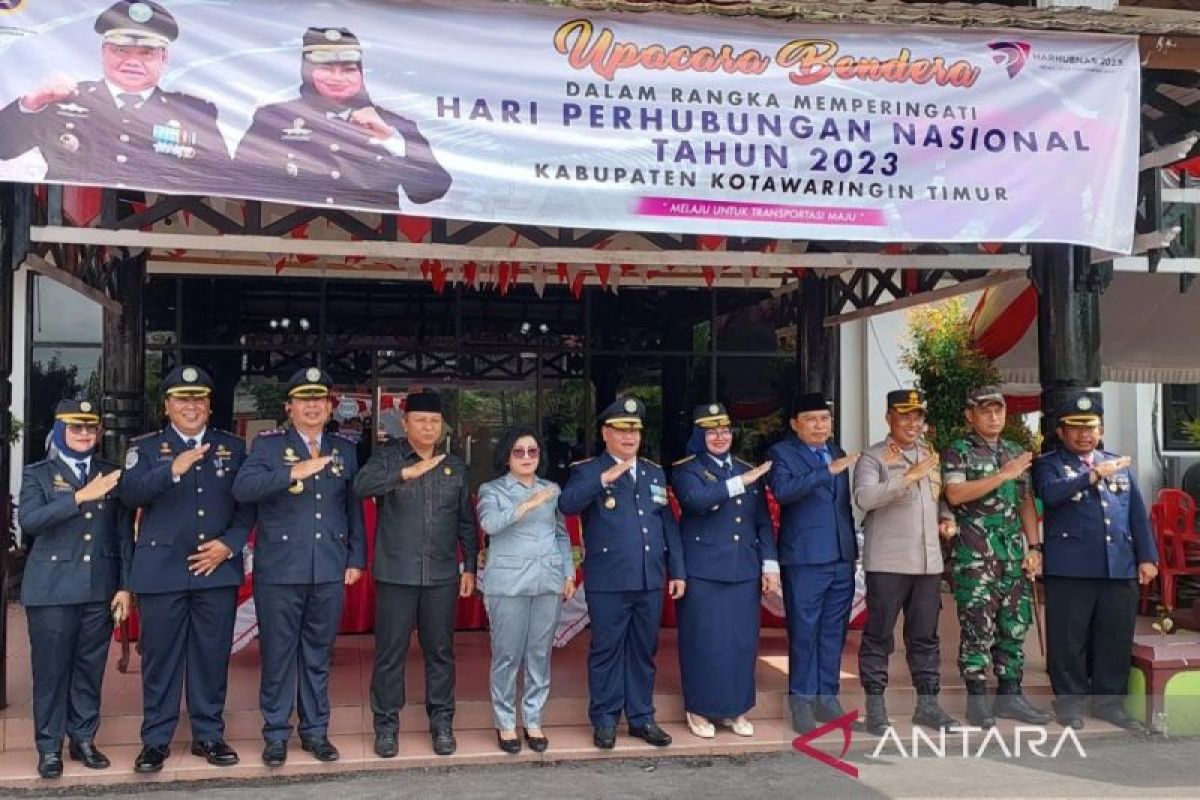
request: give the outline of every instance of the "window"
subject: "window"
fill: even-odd
[[[1200,451],[1200,441],[1193,441],[1184,430],[1184,424],[1194,421],[1200,421],[1200,384],[1167,384],[1162,387],[1163,450]]]

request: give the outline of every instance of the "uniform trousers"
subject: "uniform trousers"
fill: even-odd
[[[495,727],[500,730],[515,730],[517,677],[524,662],[522,709],[522,718],[526,728],[541,728],[543,709],[549,694],[553,640],[562,604],[561,594],[547,594],[510,596],[485,594],[485,603],[490,625],[491,651],[490,689]]]
[[[371,683],[370,696],[376,733],[396,733],[399,729],[399,717],[406,700],[405,669],[411,635],[415,625],[424,659],[426,684],[426,709],[431,731],[452,728],[455,709],[455,670],[453,644],[459,585],[458,581],[429,586],[407,585],[376,581],[375,657]]]
[[[938,619],[941,607],[940,584],[941,576],[882,572],[866,572],[866,600],[868,615],[862,636],[859,657],[860,680],[865,690],[882,692],[888,684],[888,663],[894,648],[894,632],[900,612],[904,615],[903,633],[907,662],[913,685],[919,689],[927,688],[935,691],[939,684],[940,664]]]
[[[1056,708],[1079,708],[1090,694],[1093,712],[1101,714],[1118,710],[1127,693],[1139,590],[1136,580],[1079,578],[1047,576],[1045,582],[1046,602],[1047,666],[1056,699]]]
[[[139,594],[142,653],[143,704],[142,743],[150,746],[165,747],[171,742],[179,719],[181,694],[186,686],[187,705],[193,741],[210,741],[224,738],[224,709],[238,588],[230,586],[179,592]]]
[[[789,647],[789,696],[811,700],[820,696],[832,697],[838,695],[841,659],[854,591],[854,564],[848,560],[816,565],[782,565],[781,569]]]
[[[74,742],[93,742],[99,726],[102,684],[113,627],[108,602],[53,606],[26,606],[26,612],[31,651],[35,745],[39,753],[60,752],[64,733]]]
[[[291,717],[294,708],[299,708],[299,733],[302,740],[312,740],[327,736],[330,712],[329,677],[333,647],[341,619],[345,590],[342,582],[310,584],[267,584],[255,582],[254,593],[258,621],[261,658],[260,707],[264,719],[263,736],[267,742],[286,742],[292,732]]]
[[[589,719],[595,728],[615,728],[623,709],[629,725],[640,727],[654,720],[653,689],[656,670],[655,657],[657,652],[664,594],[662,589],[626,591],[587,591],[585,596],[591,623],[591,638],[588,657]]]

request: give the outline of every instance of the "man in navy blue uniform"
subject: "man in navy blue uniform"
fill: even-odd
[[[259,521],[254,555],[254,592],[262,657],[260,696],[264,741],[263,762],[272,767],[284,765],[292,727],[290,719],[298,698],[301,746],[319,761],[336,761],[340,755],[329,739],[329,677],[333,647],[342,613],[345,586],[358,581],[366,564],[365,530],[361,502],[355,497],[351,486],[357,467],[355,442],[324,430],[332,411],[330,375],[315,366],[298,370],[287,383],[289,428],[259,435],[235,480],[233,490],[237,502],[257,504]]]
[[[659,464],[638,457],[645,410],[643,403],[635,398],[619,398],[599,415],[605,454],[575,464],[558,501],[562,513],[581,515],[585,550],[584,568],[587,604],[591,621],[591,640],[588,657],[589,711],[596,747],[609,750],[615,746],[617,724],[623,709],[632,735],[658,747],[671,744],[671,737],[654,721],[653,688],[664,585],[674,600],[684,596],[686,577],[679,529],[670,507],[665,476]]]
[[[1123,709],[1129,674],[1139,587],[1156,578],[1158,556],[1150,529],[1146,507],[1130,468],[1130,459],[1100,449],[1103,409],[1101,392],[1080,390],[1067,397],[1057,414],[1058,448],[1039,457],[1033,468],[1034,490],[1044,505],[1044,578],[1046,591],[1047,665],[1056,698],[1055,711],[1061,725],[1082,729],[1084,708],[1090,697],[1092,715],[1122,728],[1137,730],[1143,726]]]
[[[61,750],[64,734],[70,738],[69,755],[91,769],[105,769],[111,762],[93,745],[100,721],[101,688],[114,621],[127,617],[131,602],[128,581],[131,535],[130,516],[111,495],[122,473],[117,466],[94,455],[99,435],[99,415],[88,400],[64,400],[56,406],[50,457],[25,468],[21,485],[18,522],[29,554],[23,574],[21,600],[26,609],[31,649],[34,731],[40,777],[57,778],[63,773]]]
[[[789,700],[794,729],[802,734],[845,713],[838,699],[841,657],[852,603],[857,545],[851,508],[850,469],[858,454],[849,455],[831,441],[833,419],[830,404],[822,394],[811,393],[800,396],[789,412],[790,435],[770,448],[768,458],[774,465],[767,479],[782,512],[778,547],[789,644]]]
[[[682,512],[680,522],[688,584],[687,596],[677,603],[679,656],[687,725],[693,734],[704,739],[715,737],[714,720],[731,728],[736,735],[752,736],[755,728],[745,716],[756,702],[755,671],[758,651],[761,594],[779,592],[779,573],[775,537],[761,478],[772,468],[769,461],[756,467],[732,456],[733,437],[730,418],[723,404],[713,403],[697,407],[693,415],[694,428],[686,449],[691,455],[674,463],[671,482]]]
[[[238,588],[243,580],[242,551],[254,521],[254,506],[235,503],[232,492],[233,479],[245,456],[245,443],[236,435],[210,427],[212,380],[208,373],[196,366],[182,365],[172,370],[163,381],[165,413],[170,423],[159,431],[131,441],[118,494],[126,507],[143,509],[131,573],[131,587],[137,594],[141,617],[143,700],[142,749],[135,761],[135,772],[157,772],[163,768],[179,717],[181,692],[186,684],[193,753],[220,767],[238,763],[237,753],[225,742],[223,717]]]

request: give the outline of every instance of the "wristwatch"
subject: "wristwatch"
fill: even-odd
[[[1040,554],[1044,552],[1044,545],[1041,543],[1037,543],[1028,545],[1028,550],[1032,552],[1036,552]]]

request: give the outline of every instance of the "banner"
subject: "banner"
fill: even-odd
[[[0,180],[116,186],[171,193],[204,194],[491,222],[803,239],[960,242],[1063,242],[1127,253],[1132,243],[1138,155],[1139,68],[1135,37],[808,25],[700,15],[594,13],[506,2],[297,2],[293,0],[128,2],[10,0],[0,5]]]

